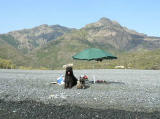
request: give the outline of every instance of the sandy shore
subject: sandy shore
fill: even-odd
[[[75,70],[74,73],[78,78],[82,74],[87,74],[90,80],[92,80],[93,75],[96,75],[96,80],[106,80],[109,84],[90,84],[88,88],[83,90],[79,90],[75,87],[71,89],[64,89],[63,86],[55,85],[49,83],[53,81],[56,81],[57,77],[64,73],[64,71],[34,71],[12,70],[0,70],[0,117],[4,117],[6,119],[12,116],[16,119],[34,118],[66,118],[66,116],[70,118],[95,118],[126,119],[132,118],[143,119],[143,118],[148,119],[152,118],[157,119],[160,117],[159,113],[160,111],[160,71],[144,70],[80,70]]]

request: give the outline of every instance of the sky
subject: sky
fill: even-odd
[[[5,33],[16,30],[20,30],[22,29],[35,27],[44,24],[53,25],[57,24],[68,27],[73,28],[78,28],[78,29],[83,27],[87,24],[95,22],[99,20],[100,18],[105,17],[118,22],[122,25],[130,29],[136,30],[137,32],[144,33],[150,36],[160,36],[160,0],[0,0],[0,34]]]

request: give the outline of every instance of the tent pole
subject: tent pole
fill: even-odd
[[[94,68],[95,68],[94,63],[93,64],[92,67],[93,67],[92,71],[93,70],[93,83],[95,83],[97,81],[95,80],[96,77],[95,77],[95,71],[94,71]],[[93,61],[94,62],[94,61]]]

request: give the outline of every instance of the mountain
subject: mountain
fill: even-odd
[[[87,31],[89,37],[88,38],[89,41],[94,42],[95,42],[101,45],[105,45],[109,44],[116,49],[126,51],[130,51],[140,49],[147,49],[151,50],[155,49],[160,48],[160,37],[149,37],[146,35],[141,33],[135,32],[137,31],[130,30],[125,27],[122,27],[119,23],[115,21],[111,21],[111,20],[106,18],[102,18],[97,22],[86,25],[83,29]]]
[[[58,25],[55,25],[49,26],[45,24],[44,24],[42,25],[41,25],[37,27],[30,29],[25,29],[17,31],[10,32],[6,35],[12,36],[15,39],[18,44],[18,49],[24,53],[28,53],[34,49],[38,47],[42,47],[46,45],[48,41],[54,40],[58,37],[61,36],[66,33],[70,32],[72,29]]]
[[[16,63],[16,65],[22,66],[20,65],[26,66],[28,65],[31,59],[28,57],[27,57],[22,53],[15,48],[18,47],[17,43],[14,39],[13,37],[9,36],[1,35],[0,38],[0,58],[10,60],[15,63]]]
[[[134,31],[122,26],[117,22],[111,20],[107,18],[101,18],[100,20],[94,23],[88,24],[81,29],[77,29],[69,28],[63,26],[57,25],[52,25],[50,26],[45,24],[31,29],[25,29],[17,31],[13,31],[6,34],[0,34],[0,42],[4,43],[0,47],[2,49],[0,52],[0,57],[8,59],[12,59],[14,64],[16,64],[19,66],[30,66],[38,68],[39,67],[44,67],[51,68],[55,69],[67,63],[74,62],[71,57],[76,53],[86,48],[93,47],[100,48],[108,51],[116,55],[121,56],[122,53],[127,52],[136,52],[146,50],[155,50],[160,48],[160,37],[152,37],[145,34]],[[9,48],[10,52],[7,51]]]

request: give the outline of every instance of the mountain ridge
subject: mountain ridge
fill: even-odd
[[[154,50],[160,48],[160,37],[147,36],[146,34],[136,32],[135,30],[131,30],[125,27],[121,26],[118,22],[110,20],[110,19],[104,17],[96,22],[90,23],[79,29],[73,28],[69,28],[64,26],[58,25],[50,25],[44,24],[33,28],[14,31],[10,32],[6,34],[0,34],[0,40],[4,41],[7,44],[14,49],[15,54],[19,54],[21,56],[25,63],[23,64],[26,66],[41,67],[39,66],[50,67],[58,67],[64,64],[72,61],[71,56],[80,51],[86,48],[93,47],[100,48],[108,51],[116,55],[120,53],[127,52],[135,52],[141,50]],[[18,64],[15,59],[13,63]],[[5,58],[2,54],[0,57]],[[25,61],[26,57],[27,61]]]

